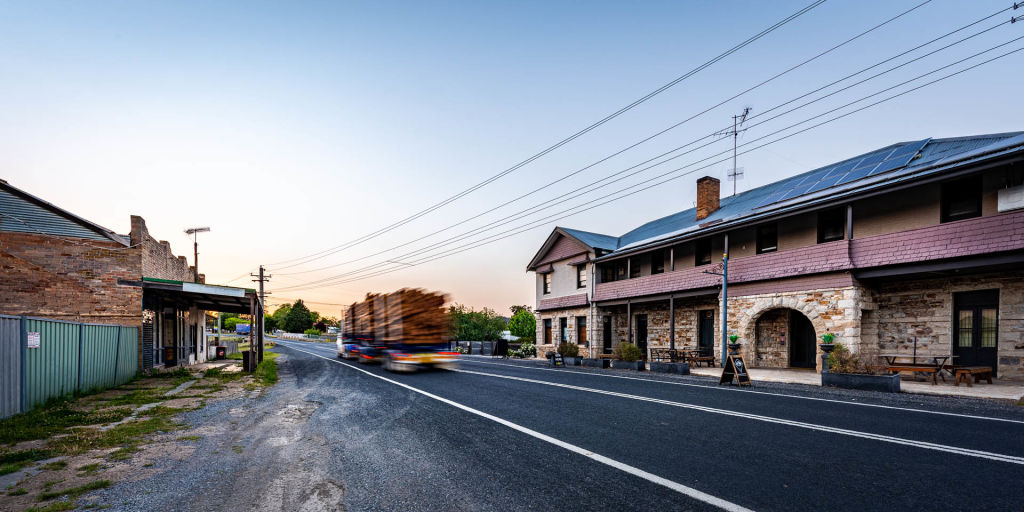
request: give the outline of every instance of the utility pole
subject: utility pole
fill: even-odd
[[[734,124],[732,130],[729,134],[732,135],[734,141],[733,156],[733,163],[732,167],[727,174],[727,178],[733,182],[733,197],[737,192],[737,181],[743,178],[744,173],[743,169],[737,166],[738,135],[746,129],[742,130],[740,128],[745,121],[752,108],[746,106],[741,114],[733,116]]]
[[[211,228],[207,227],[198,227],[194,228],[190,228],[186,229],[185,233],[194,237],[194,263],[195,275],[194,282],[199,283],[198,251],[198,246],[197,239],[198,233],[203,232],[209,232]]]
[[[271,276],[265,273],[265,266],[259,265],[259,274],[249,274],[253,277],[258,277],[252,281],[259,283],[259,308],[257,318],[257,326],[258,330],[257,341],[258,347],[255,351],[257,355],[257,363],[263,361],[263,351],[265,304],[265,296],[270,293],[264,291],[264,283],[269,281]]]

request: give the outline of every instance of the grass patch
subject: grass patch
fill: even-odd
[[[76,469],[79,473],[78,476],[85,476],[90,475],[97,472],[102,468],[101,464],[97,463],[87,464]]]
[[[162,387],[160,388],[149,388],[136,390],[129,393],[108,399],[104,401],[106,405],[114,406],[129,405],[141,406],[142,405],[163,401],[168,399],[162,395],[168,390]]]
[[[32,464],[33,462],[46,459],[51,457],[52,453],[46,450],[42,450],[34,449],[15,452],[8,452],[0,453],[0,475],[4,475],[12,473]]]
[[[135,451],[137,446],[142,443],[142,436],[159,432],[168,432],[180,429],[182,425],[172,421],[167,417],[173,413],[165,413],[140,421],[134,421],[123,424],[104,432],[88,431],[73,431],[69,435],[50,441],[49,446],[55,451],[71,455],[79,454],[94,449],[103,449],[117,447],[121,447],[109,457],[114,460],[122,460]]]
[[[277,368],[277,362],[272,358],[266,358],[258,364],[254,373],[255,381],[264,386],[270,386],[274,384],[278,381]]]
[[[42,407],[33,410],[27,413],[0,420],[0,444],[13,444],[24,441],[48,438],[73,426],[102,424],[116,422],[126,417],[131,413],[131,409],[115,409],[104,411],[81,411],[71,408],[71,402],[65,399],[53,399]]]
[[[238,445],[234,445],[233,447],[232,445],[232,449],[235,453],[240,454],[243,452],[243,447]]]
[[[73,500],[86,493],[109,487],[113,483],[108,480],[100,480],[91,482],[78,486],[59,491],[50,491],[42,493],[37,497],[37,501],[47,501],[62,496],[67,496]]]
[[[43,507],[30,507],[24,512],[59,512],[73,510],[77,507],[76,503],[71,501],[62,501],[56,502]]]
[[[189,435],[185,436],[178,437],[178,441],[198,441],[202,439],[202,437],[197,435]]]
[[[55,471],[63,469],[68,466],[66,461],[60,460],[62,461],[56,461],[48,463],[40,468],[44,470]]]
[[[23,488],[18,488],[7,493],[10,496],[18,496],[27,494],[28,491]]]

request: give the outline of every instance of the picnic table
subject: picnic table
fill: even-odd
[[[952,370],[955,368],[947,364],[948,360],[958,357],[953,355],[921,355],[911,354],[891,353],[889,354],[880,354],[887,362],[886,369],[892,374],[898,373],[904,371],[916,373],[925,373],[931,375],[932,384],[936,386],[939,376],[945,382],[944,371],[949,373],[953,376]],[[896,359],[911,359],[911,362],[899,361]],[[919,364],[918,359],[924,360]]]

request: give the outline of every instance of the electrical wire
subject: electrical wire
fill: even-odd
[[[527,225],[522,225],[504,232],[432,255],[406,263],[402,266],[384,269],[368,274],[330,282],[324,284],[293,288],[292,290],[323,288],[366,279],[408,268],[463,252],[505,239],[546,225],[550,218],[545,218]],[[948,79],[1024,50],[1022,47],[970,66],[856,109],[842,114],[746,150],[738,154],[746,154],[873,107]],[[610,197],[623,191],[618,191],[596,200],[608,199],[593,205],[591,201],[553,215],[558,215],[583,206],[587,207],[562,216],[554,220],[561,220],[633,195],[729,160],[731,156],[690,171],[615,197]],[[1005,46],[1024,38],[1022,36],[939,69],[944,69],[997,48]],[[934,70],[922,76],[933,74]],[[743,145],[753,144],[754,140]]]
[[[376,231],[323,251],[300,257],[275,263],[271,266],[303,260],[302,262],[282,266],[277,268],[288,268],[322,258],[336,251],[348,249],[393,230],[434,211],[471,193],[519,169],[603,125],[667,90],[794,20],[825,2],[825,0],[816,0],[810,4],[715,57],[678,77],[673,80],[568,137],[516,164],[454,195]]]

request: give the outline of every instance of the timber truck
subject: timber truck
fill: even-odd
[[[342,330],[337,342],[337,357],[359,360],[364,363],[379,362],[388,371],[414,371],[421,368],[455,369],[458,361],[458,353],[450,350],[448,342],[449,320],[443,305],[448,301],[445,294],[417,289],[402,289],[389,294],[367,294],[365,300],[351,305],[343,310]]]

